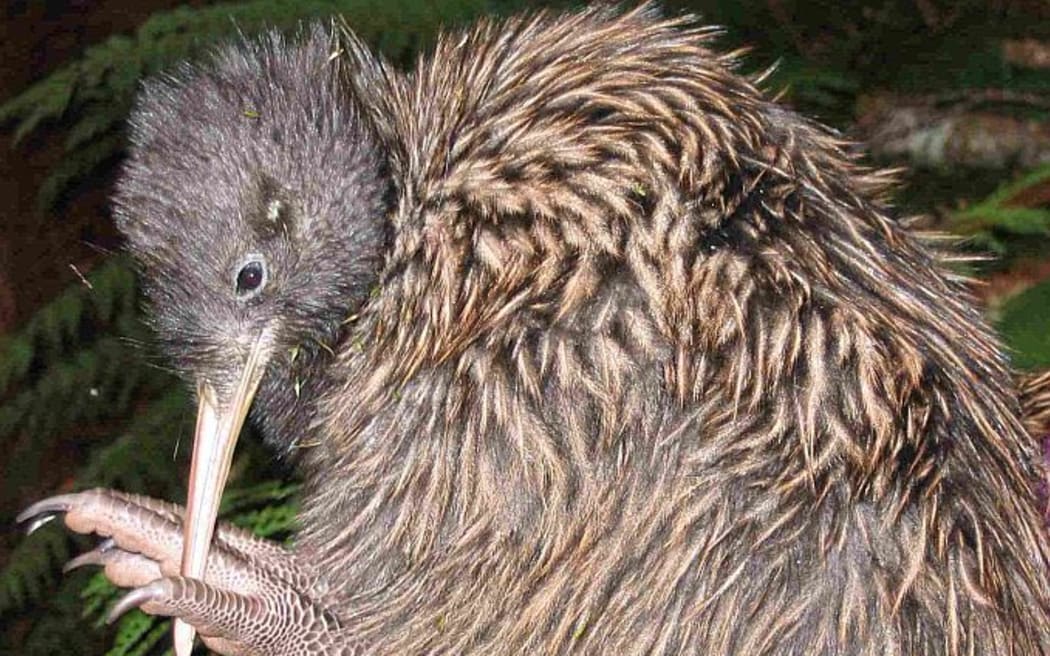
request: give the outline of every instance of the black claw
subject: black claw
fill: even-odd
[[[119,600],[114,605],[108,614],[106,620],[106,624],[112,624],[129,611],[139,607],[164,595],[164,579],[159,579],[144,586],[132,590]]]

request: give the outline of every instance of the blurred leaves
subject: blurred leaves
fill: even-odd
[[[277,0],[257,0],[240,3],[222,3],[199,9],[184,7],[156,14],[131,35],[116,35],[86,50],[81,58],[62,67],[0,106],[0,124],[13,124],[16,143],[48,123],[60,123],[66,133],[65,148],[69,154],[50,175],[38,194],[41,208],[51,210],[70,186],[121,154],[121,127],[129,112],[139,80],[201,54],[222,40],[271,28],[292,31],[305,21],[327,20],[336,15],[344,15],[361,37],[373,44],[395,62],[403,63],[443,25],[450,25],[493,9],[494,5],[483,0],[392,2],[380,0],[304,0],[296,2]]]
[[[990,194],[948,215],[947,229],[969,237],[972,247],[997,253],[996,271],[992,272],[983,295],[1011,352],[1014,365],[1023,370],[1050,366],[1050,164],[1035,168],[1001,185]]]
[[[999,327],[1007,343],[1012,350],[1014,364],[1021,369],[1037,369],[1050,367],[1050,280],[1045,280],[1008,299],[1000,311]]]
[[[1012,254],[1024,250],[1028,256],[1042,252],[1043,257],[1050,252],[1050,163],[1023,174],[1016,179],[1005,183],[990,194],[949,214],[946,223],[947,229],[969,237],[973,245],[996,254],[1009,266]]]
[[[999,231],[1014,234],[1050,236],[1050,163],[1037,168],[1004,185],[987,197],[954,214],[948,227],[955,231],[966,234]]]

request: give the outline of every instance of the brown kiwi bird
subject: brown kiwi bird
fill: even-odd
[[[181,507],[105,489],[55,497],[26,510],[26,520],[62,513],[70,528],[110,538],[71,564],[101,563],[116,584],[134,587],[114,613],[134,607],[184,620],[224,654],[1050,654],[1050,544],[1038,506],[1039,454],[1025,427],[1003,348],[939,253],[903,227],[886,200],[891,176],[862,168],[852,145],[774,103],[710,45],[716,33],[686,18],[663,19],[646,7],[530,14],[445,35],[409,74],[397,73],[349,35],[314,29],[295,42],[274,37],[224,50],[211,62],[147,84],[131,119],[131,152],[116,193],[117,218],[143,273],[158,333],[201,397],[197,437],[221,464],[248,408],[270,444],[300,461],[305,482],[297,543],[287,550],[220,523],[202,576],[185,576]],[[193,473],[189,541],[198,544],[223,475]]]

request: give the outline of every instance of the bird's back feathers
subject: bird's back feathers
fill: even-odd
[[[356,591],[345,612],[350,630],[383,653],[1032,654],[1050,651],[1050,551],[1034,493],[1037,454],[1025,434],[1002,350],[963,288],[883,202],[888,176],[859,167],[849,145],[770,101],[711,47],[713,32],[644,7],[622,14],[599,8],[568,15],[536,14],[444,36],[408,76],[394,73],[353,46],[359,92],[370,97],[377,130],[386,140],[398,195],[393,242],[380,288],[350,330],[332,375],[339,385],[321,407],[323,444],[308,456],[317,478],[305,501],[303,546],[329,568],[336,586]]]

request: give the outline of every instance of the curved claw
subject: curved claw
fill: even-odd
[[[144,586],[132,590],[117,601],[106,617],[106,624],[112,624],[129,611],[170,594],[170,582],[165,579],[158,579]]]
[[[59,516],[59,513],[49,513],[43,514],[37,516],[32,519],[26,528],[26,536],[31,535],[43,526],[49,523],[57,517]]]
[[[62,568],[63,573],[67,573],[82,566],[93,565],[106,565],[114,552],[113,550],[116,545],[115,540],[111,538],[108,538],[99,544],[96,548],[75,557],[68,561]]]
[[[38,522],[40,515],[49,516],[45,523],[59,514],[69,511],[72,506],[77,494],[63,494],[57,495],[44,499],[33,504],[21,512],[16,518],[16,522],[22,523],[31,519],[36,518],[31,526],[30,531],[44,524]]]

